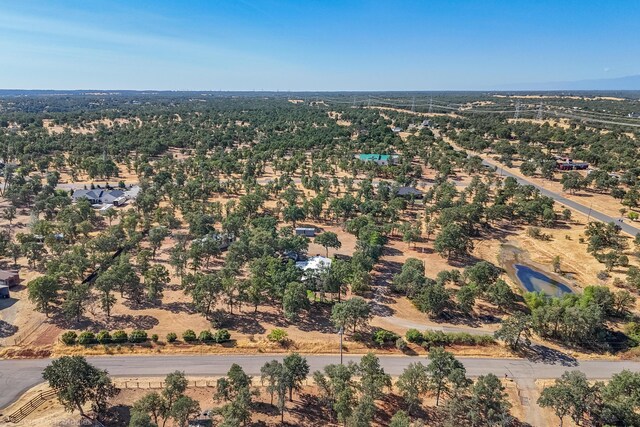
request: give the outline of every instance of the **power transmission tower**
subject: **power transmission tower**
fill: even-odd
[[[355,108],[356,106],[356,96],[354,96],[353,99],[353,103],[352,107]]]
[[[514,119],[518,119],[519,118],[521,103],[520,105],[520,101],[517,101],[516,106],[515,114],[514,115]]]
[[[433,101],[432,96],[430,99],[428,113],[432,113],[433,105]]]
[[[412,103],[411,111],[414,112],[415,112],[415,96],[413,96]]]
[[[371,96],[369,95],[367,103],[367,107],[370,107],[371,105]]]
[[[538,111],[536,117],[537,120],[542,120],[543,118],[543,104],[542,102],[539,106]]]

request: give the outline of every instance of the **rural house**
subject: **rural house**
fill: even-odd
[[[423,197],[423,193],[419,190],[414,187],[399,187],[396,193],[396,195],[400,197],[407,198],[422,199]]]
[[[358,159],[364,162],[373,162],[381,166],[394,165],[398,163],[399,159],[398,155],[374,154],[358,154]]]

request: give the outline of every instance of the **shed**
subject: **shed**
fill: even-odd
[[[10,291],[9,286],[5,285],[0,285],[0,299],[6,299],[10,298]]]
[[[19,275],[17,272],[13,271],[4,270],[0,270],[0,286],[3,285],[7,285],[5,286],[11,287],[19,284]]]
[[[307,227],[296,227],[295,229],[295,233],[296,235],[300,235],[308,237],[314,237],[316,233],[316,229],[315,228]]]

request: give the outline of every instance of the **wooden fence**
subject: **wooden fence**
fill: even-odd
[[[49,390],[40,393],[28,402],[21,407],[16,411],[6,417],[5,420],[7,422],[14,423],[18,423],[24,419],[36,409],[43,403],[48,400],[52,399],[57,393],[53,390]]]
[[[7,422],[13,423],[17,424],[25,418],[46,401],[51,399],[56,396],[55,390],[49,390],[40,393],[4,419]],[[160,389],[164,388],[164,381],[119,381],[115,385],[122,389]],[[188,388],[207,388],[216,386],[216,381],[204,380],[197,380],[193,381],[188,381]]]
[[[136,381],[117,381],[116,386],[122,389],[160,389],[164,388],[164,381],[149,381],[140,380]],[[188,381],[188,388],[211,388],[216,386],[216,381],[206,380],[198,380],[194,381]]]

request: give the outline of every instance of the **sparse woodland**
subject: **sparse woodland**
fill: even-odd
[[[430,350],[430,364],[411,366],[395,383],[377,366],[374,354],[363,357],[359,365],[333,366],[312,375],[318,391],[314,401],[335,422],[352,426],[372,425],[386,390],[395,390],[404,411],[385,421],[394,426],[408,426],[425,415],[421,397],[433,392],[437,408],[426,412],[442,425],[515,425],[499,380],[492,375],[469,381],[453,356],[425,340],[371,326],[379,287],[386,287],[395,297],[408,299],[428,320],[448,323],[477,322],[489,307],[499,318],[494,337],[518,354],[527,355],[533,342],[547,342],[564,349],[617,354],[640,344],[640,328],[636,308],[640,279],[635,252],[640,240],[624,237],[616,226],[592,222],[585,226],[585,248],[602,266],[604,275],[621,268],[625,278],[616,288],[594,279],[581,292],[557,298],[522,291],[508,282],[496,258],[480,259],[473,254],[478,243],[511,226],[526,229],[535,240],[545,238],[540,230],[566,227],[572,216],[534,187],[503,178],[482,164],[482,158],[452,146],[491,154],[507,165],[519,164],[522,175],[556,179],[565,191],[591,191],[612,196],[625,207],[625,216],[632,219],[640,204],[638,133],[572,123],[568,127],[509,121],[505,115],[434,115],[429,126],[419,126],[415,114],[328,101],[289,102],[284,96],[110,95],[0,97],[0,153],[3,163],[0,251],[5,267],[34,273],[26,284],[29,302],[57,328],[95,334],[85,344],[117,342],[104,329],[152,330],[155,324],[119,325],[122,307],[132,311],[162,308],[167,292],[180,292],[188,301],[175,310],[199,314],[215,329],[231,334],[223,340],[204,330],[198,341],[233,342],[237,315],[270,316],[274,323],[333,334],[341,327],[349,339],[371,347],[386,345],[404,350],[408,342]],[[606,385],[568,375],[541,396],[541,405],[555,409],[557,416],[599,425],[634,425],[640,403],[619,390],[638,380],[629,372]],[[198,405],[178,386],[136,403],[130,425],[185,425]],[[238,368],[216,387],[222,425],[248,425],[253,408],[250,380]],[[141,192],[128,205],[98,213],[87,200],[71,202],[74,182],[100,189],[138,184]],[[382,274],[380,265],[393,240],[410,249],[421,242],[450,266],[435,273],[417,256]],[[300,386],[288,373],[286,363],[264,366],[263,379],[280,414],[286,413],[286,398]],[[352,253],[333,256],[331,266],[312,274],[304,274],[294,263],[309,254],[310,244],[321,246],[325,255],[344,247],[346,238],[356,240]],[[600,169],[586,176],[573,171],[557,177],[554,155],[561,154],[586,161]],[[358,153],[398,154],[399,163],[385,166],[356,159]],[[572,401],[561,407],[558,401],[577,395],[572,386],[584,393],[582,404],[592,398],[599,412]],[[312,224],[321,231],[312,239],[293,233],[299,225]],[[423,198],[398,196],[399,187],[425,187]],[[452,95],[448,102],[471,102],[474,95]],[[446,359],[447,372],[435,372],[437,357]],[[188,341],[181,329],[165,342]],[[392,131],[393,126],[411,130],[402,136]],[[28,224],[15,225],[18,217],[29,217]]]

